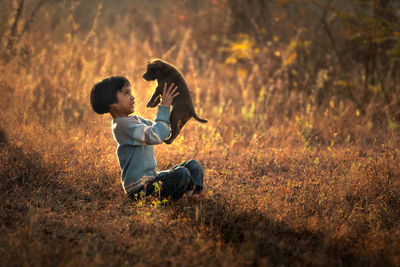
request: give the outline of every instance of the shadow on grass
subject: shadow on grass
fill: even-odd
[[[63,173],[60,167],[44,162],[43,157],[37,152],[29,150],[15,143],[13,139],[8,137],[4,130],[0,128],[0,255],[1,263],[7,263],[7,266],[27,266],[84,265],[109,265],[109,264],[121,266],[127,257],[134,262],[139,259],[139,255],[130,252],[131,245],[126,243],[120,234],[119,223],[113,224],[114,220],[112,216],[121,215],[121,207],[117,205],[110,209],[110,218],[100,212],[107,205],[111,205],[110,199],[114,197],[107,187],[100,188],[89,183],[90,177],[75,184],[67,179],[76,175],[69,173]],[[132,234],[141,236],[146,226],[136,223]],[[99,221],[111,226],[103,226]]]
[[[32,202],[32,197],[39,189],[44,188],[50,194],[52,194],[58,186],[56,177],[58,173],[57,171],[57,167],[50,164],[45,163],[41,155],[35,151],[31,151],[20,147],[9,140],[4,130],[0,128],[0,175],[2,179],[0,181],[0,189],[2,193],[0,196],[0,200],[7,204],[2,206],[3,209],[8,207],[11,209],[9,215],[19,213],[23,216],[28,211],[28,203]]]
[[[174,206],[175,215],[188,217],[193,224],[193,227],[201,227],[203,224],[211,229],[211,234],[210,238],[215,238],[219,236],[225,244],[232,246],[236,251],[247,259],[250,265],[258,266],[267,264],[288,266],[289,265],[309,266],[326,264],[332,266],[354,265],[363,266],[386,264],[390,264],[384,255],[380,255],[379,258],[362,258],[354,253],[350,244],[343,243],[339,243],[339,241],[331,240],[320,232],[300,231],[293,229],[283,222],[277,222],[270,219],[265,215],[256,211],[242,211],[245,210],[236,207],[232,207],[232,202],[228,205],[214,199],[204,198],[199,202],[188,205],[190,206],[178,205]]]
[[[81,264],[94,258],[99,251],[104,250],[109,253],[114,253],[113,249],[119,249],[117,241],[110,249],[109,243],[104,244],[107,236],[107,231],[101,231],[87,219],[88,212],[80,214],[80,209],[85,208],[85,203],[91,202],[93,197],[83,190],[79,191],[67,182],[63,182],[59,176],[58,167],[44,162],[42,156],[34,151],[29,151],[9,140],[5,131],[0,128],[0,226],[0,258],[2,263],[7,262],[8,266],[22,266],[26,265],[43,266],[56,265],[76,260]],[[92,237],[95,231],[96,236]]]

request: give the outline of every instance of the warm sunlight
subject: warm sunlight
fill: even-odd
[[[248,1],[235,0],[95,1],[62,0],[1,0],[0,24],[0,263],[20,266],[71,266],[75,265],[148,266],[324,266],[400,266],[400,14],[399,1],[295,0]],[[155,92],[158,82],[144,79],[148,62],[156,58],[170,62],[182,73],[192,100],[197,116],[209,122],[203,123],[185,113],[169,115],[176,121],[159,122],[163,131],[148,132],[154,127],[148,122],[138,134],[143,142],[161,142],[154,146],[157,172],[196,158],[204,170],[204,190],[194,197],[187,193],[177,201],[160,197],[165,183],[154,182],[154,194],[147,197],[142,193],[135,202],[126,196],[135,184],[123,184],[117,145],[117,125],[110,114],[96,115],[91,106],[91,88],[108,76],[124,76],[129,80],[132,91],[121,97],[113,112],[116,117],[131,113],[153,121],[159,109],[158,104],[175,105],[171,95],[160,99]],[[168,127],[183,127],[171,144],[162,143],[161,135],[168,133]],[[128,139],[127,146],[145,147]],[[152,179],[141,175],[140,186]],[[195,177],[192,171],[184,177]]]

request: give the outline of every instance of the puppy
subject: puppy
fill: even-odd
[[[207,120],[198,117],[195,111],[191,94],[182,74],[172,65],[164,61],[156,59],[147,64],[147,71],[143,76],[144,79],[148,81],[157,80],[158,85],[153,95],[147,104],[147,107],[155,108],[160,103],[160,99],[163,91],[164,83],[170,84],[173,83],[177,86],[179,94],[173,99],[172,104],[173,108],[170,115],[171,134],[164,142],[170,145],[175,138],[176,138],[187,121],[192,117],[199,121],[206,124]]]

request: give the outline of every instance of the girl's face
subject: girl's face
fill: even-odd
[[[135,99],[131,92],[131,88],[128,84],[121,89],[122,90],[117,92],[117,98],[118,102],[112,105],[113,113],[119,117],[124,117],[128,116],[135,111],[134,110]]]

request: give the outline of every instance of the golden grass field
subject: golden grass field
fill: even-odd
[[[290,47],[275,37],[274,43],[254,49],[250,38],[220,48],[207,41],[206,34],[212,25],[223,21],[223,13],[216,7],[194,14],[187,10],[183,16],[178,8],[162,12],[158,23],[153,22],[150,12],[144,7],[128,10],[130,15],[102,18],[114,11],[111,6],[66,1],[46,3],[41,6],[31,27],[14,42],[11,50],[6,49],[18,6],[18,1],[1,1],[8,6],[2,15],[9,19],[2,24],[2,54],[0,64],[0,266],[267,266],[271,265],[320,266],[400,266],[400,145],[399,122],[392,118],[387,124],[379,124],[371,111],[376,110],[399,112],[399,84],[395,89],[392,103],[384,106],[372,102],[362,113],[352,101],[331,96],[321,102],[301,91],[289,90],[285,64],[291,64]],[[142,80],[148,60],[158,57],[167,60],[181,69],[192,92],[199,117],[209,119],[207,124],[190,121],[173,144],[154,147],[160,171],[195,157],[205,169],[205,190],[198,200],[187,198],[162,206],[157,198],[131,202],[124,194],[120,180],[120,171],[116,155],[116,144],[111,133],[111,115],[96,115],[89,105],[89,95],[93,84],[110,75],[124,75],[130,80],[136,99],[136,112],[147,118],[154,118],[156,110],[144,107],[156,84]],[[29,22],[29,13],[23,13],[16,31],[23,31],[24,19]],[[244,51],[251,60],[239,66],[234,60],[242,59]],[[27,1],[24,8],[33,10],[36,2]],[[197,26],[196,17],[211,19]],[[56,11],[66,18],[63,24],[57,20]],[[139,23],[137,17],[146,19]]]

